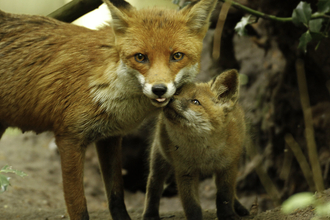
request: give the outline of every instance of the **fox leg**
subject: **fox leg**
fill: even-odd
[[[56,136],[56,143],[58,147],[61,159],[61,163],[63,182],[64,197],[66,202],[67,210],[71,220],[89,220],[86,201],[84,193],[83,178],[83,172],[85,155],[85,151],[86,147],[82,146],[67,138],[60,136]]]
[[[150,172],[148,178],[147,185],[147,189],[145,201],[145,205],[143,215],[143,220],[160,220],[159,211],[159,205],[161,197],[163,190],[164,183],[169,172],[171,168],[170,164],[166,161],[157,149],[153,149],[151,154],[150,161]]]
[[[0,124],[0,140],[3,134],[7,128],[8,127],[2,126],[4,125]]]
[[[244,207],[237,201],[236,203],[235,199],[236,189],[235,191],[236,183],[237,169],[238,169],[236,165],[235,165],[225,171],[216,173],[215,177],[215,181],[217,188],[216,202],[217,212],[217,216],[219,220],[233,220],[240,219],[240,218],[236,213],[234,209],[234,206],[238,208]],[[241,207],[238,206],[241,205]]]
[[[122,174],[122,159],[121,148],[122,136],[116,136],[101,140],[96,143],[96,148],[98,155],[101,170],[103,179],[105,185],[106,193],[109,205],[109,209],[113,220],[131,220],[127,212],[126,207],[124,201],[124,192]]]
[[[236,212],[239,216],[245,216],[249,215],[249,211],[239,202],[237,198],[235,198],[234,204],[234,208]]]
[[[199,174],[196,172],[187,172],[179,170],[175,170],[175,175],[179,194],[185,214],[187,220],[203,220],[202,211],[199,201],[198,189],[199,183]]]

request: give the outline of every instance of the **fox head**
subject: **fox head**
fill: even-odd
[[[189,83],[180,88],[174,96],[169,104],[163,110],[167,122],[172,128],[187,131],[195,131],[199,134],[209,134],[215,130],[219,130],[220,127],[224,126],[227,116],[236,106],[239,90],[239,82],[237,70],[230,70],[222,73],[208,83],[198,83],[200,84]]]
[[[128,74],[136,79],[141,86],[144,95],[148,97],[155,106],[162,107],[166,105],[179,87],[185,83],[193,81],[200,68],[200,56],[202,48],[202,42],[209,25],[209,19],[216,4],[217,0],[203,0],[189,5],[179,11],[168,9],[150,8],[138,10],[125,1],[112,4],[108,0],[104,0],[110,10],[112,17],[111,25],[115,39],[116,48],[118,48],[119,58],[119,66],[117,72],[118,76]]]

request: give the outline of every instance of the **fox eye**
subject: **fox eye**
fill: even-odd
[[[147,61],[147,56],[141,53],[138,53],[134,55],[135,60],[140,63],[143,63]]]
[[[192,102],[192,103],[196,105],[201,105],[199,101],[196,99],[190,101]]]
[[[172,60],[175,61],[179,61],[183,59],[184,55],[183,53],[179,52],[176,53],[172,55]]]

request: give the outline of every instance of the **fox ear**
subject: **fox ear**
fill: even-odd
[[[188,22],[187,24],[190,29],[195,33],[202,33],[204,38],[204,36],[209,27],[209,20],[213,10],[214,10],[215,6],[216,6],[217,0],[202,0],[194,2],[193,2],[181,10],[181,14],[182,12],[186,17],[187,15]]]
[[[111,25],[116,35],[117,34],[124,34],[128,26],[128,24],[127,20],[129,11],[133,10],[135,8],[132,6],[127,2],[123,0],[112,0],[111,2],[108,0],[103,0],[103,1],[108,7],[111,13],[112,18]]]
[[[238,73],[236,70],[232,69],[222,73],[215,78],[209,82],[209,84],[213,93],[216,94],[217,99],[219,103],[225,105],[228,110],[230,111],[235,105],[237,103],[239,91],[239,78]]]

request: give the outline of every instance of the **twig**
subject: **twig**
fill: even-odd
[[[231,1],[233,6],[248,13],[268,20],[272,20],[280,22],[292,22],[292,18],[290,17],[277,17],[273,15],[269,15],[252,9],[243,5],[238,3],[231,0],[219,0],[223,2]],[[319,14],[315,15],[313,15],[312,14],[311,19],[325,18],[330,19],[330,16],[323,14]]]
[[[320,164],[318,158],[317,148],[315,140],[312,115],[309,98],[304,67],[304,63],[302,59],[297,59],[296,64],[296,68],[298,83],[300,94],[301,103],[304,116],[305,128],[305,133],[308,151],[309,159],[311,164],[315,186],[317,191],[320,192],[324,190],[324,184]]]
[[[287,144],[290,148],[294,154],[297,160],[305,178],[308,184],[311,191],[314,192],[315,192],[315,185],[313,181],[313,177],[312,172],[306,158],[303,153],[298,143],[296,142],[291,134],[286,134],[285,136],[285,140]]]
[[[78,18],[91,11],[97,8],[103,3],[102,0],[73,0],[50,14],[48,16],[64,22],[72,22]]]
[[[215,30],[214,35],[213,49],[212,56],[214,60],[215,60],[219,59],[220,55],[221,43],[221,38],[224,25],[228,12],[230,8],[231,4],[232,1],[227,1],[222,5],[221,9]]]
[[[287,181],[288,181],[291,169],[291,167],[293,159],[293,155],[292,150],[289,149],[291,148],[286,147],[284,156],[283,165],[281,171],[279,175],[280,179]]]
[[[327,179],[328,177],[329,170],[330,166],[330,158],[329,158],[326,163],[325,169],[324,172],[323,179]]]

